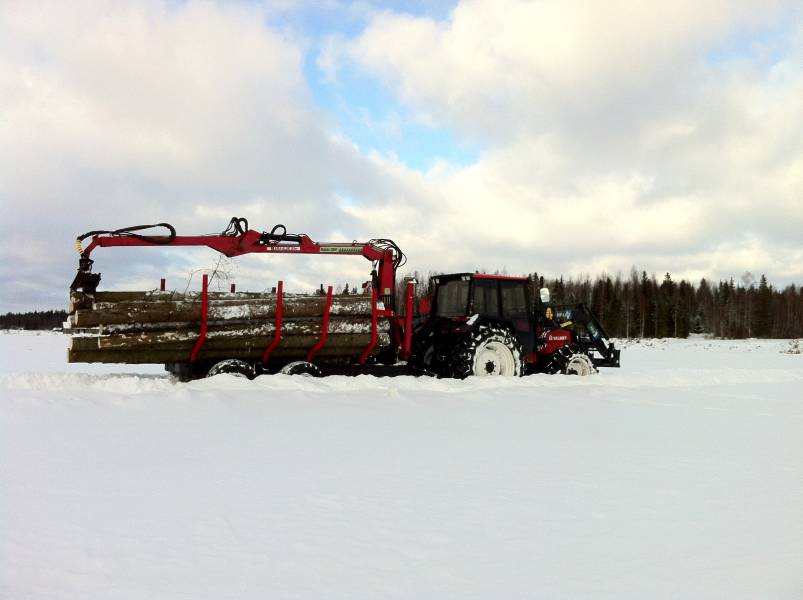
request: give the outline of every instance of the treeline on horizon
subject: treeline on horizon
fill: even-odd
[[[610,337],[643,338],[687,337],[691,333],[701,333],[723,338],[803,338],[803,287],[788,285],[782,289],[769,284],[764,274],[756,283],[748,273],[739,284],[732,279],[715,283],[703,278],[696,284],[685,280],[675,281],[668,271],[660,282],[655,276],[634,268],[628,277],[603,275],[574,278],[545,278],[536,272],[531,273],[534,295],[542,286],[550,289],[552,301],[557,304],[585,303],[592,308]],[[418,295],[430,294],[429,278],[416,273],[414,277],[419,281]]]
[[[770,284],[763,274],[756,283],[746,274],[738,284],[732,279],[715,283],[703,279],[695,284],[683,279],[675,281],[668,272],[659,283],[655,275],[633,269],[628,277],[599,275],[592,280],[590,276],[547,279],[535,272],[530,274],[535,295],[541,287],[549,287],[554,304],[587,303],[599,318],[608,334],[613,337],[642,338],[686,337],[691,333],[701,333],[723,338],[803,338],[803,287],[789,285],[781,289]],[[38,330],[60,328],[67,317],[64,310],[51,310],[0,314],[0,329]],[[439,273],[432,272],[426,277],[415,271],[413,275],[418,281],[417,296],[421,297],[430,293],[430,277]],[[400,277],[397,298],[403,299],[403,281]]]
[[[63,323],[67,317],[66,311],[62,310],[49,310],[47,311],[36,311],[16,313],[10,312],[0,315],[0,329],[46,330],[57,328],[61,328]]]

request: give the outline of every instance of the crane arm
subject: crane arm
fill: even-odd
[[[284,225],[277,225],[269,233],[249,229],[247,219],[233,218],[226,229],[220,234],[185,236],[176,235],[175,228],[166,223],[138,226],[115,230],[103,230],[91,231],[76,238],[76,245],[80,256],[78,272],[70,288],[74,291],[94,292],[100,280],[100,273],[92,273],[93,260],[89,256],[98,247],[189,246],[205,246],[213,249],[228,257],[254,253],[271,253],[337,255],[362,256],[375,264],[374,284],[379,295],[389,308],[393,305],[396,269],[404,262],[404,255],[395,243],[387,239],[375,239],[365,243],[355,242],[315,242],[307,234],[288,234]],[[168,230],[168,235],[145,235],[137,232],[154,227],[162,227]],[[81,242],[90,237],[91,241],[84,249]]]

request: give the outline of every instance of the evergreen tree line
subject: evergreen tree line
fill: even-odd
[[[686,338],[690,333],[704,333],[723,338],[803,338],[803,287],[792,285],[780,288],[770,285],[763,274],[757,285],[747,273],[738,284],[732,279],[715,283],[704,279],[695,284],[683,279],[675,281],[668,272],[660,282],[654,276],[634,268],[628,277],[606,275],[548,279],[533,271],[531,275],[534,298],[542,286],[550,289],[552,302],[559,304],[586,303],[600,320],[609,336],[651,338],[676,337]],[[417,295],[421,297],[431,294],[429,277],[438,274],[433,272],[426,276],[413,273],[418,282]]]
[[[763,274],[757,284],[746,275],[738,284],[732,279],[715,283],[703,279],[696,285],[683,279],[675,281],[668,272],[659,283],[655,276],[633,268],[629,277],[600,275],[592,280],[590,276],[547,279],[535,272],[530,274],[535,298],[540,287],[549,287],[553,303],[559,304],[587,303],[599,318],[608,334],[613,337],[686,337],[691,333],[706,333],[725,338],[803,338],[803,287],[789,285],[781,289],[769,284]],[[0,329],[20,329],[35,330],[59,328],[67,317],[66,312],[51,310],[0,314]],[[431,294],[430,277],[439,274],[431,271],[426,277],[416,271],[413,275],[418,282],[415,293],[419,298]],[[404,280],[400,278],[397,291],[400,312],[403,312]],[[345,294],[358,292],[346,284],[338,293]]]
[[[61,328],[63,323],[67,318],[67,314],[65,310],[36,311],[20,313],[15,313],[9,312],[0,316],[0,329],[48,330],[55,328]]]

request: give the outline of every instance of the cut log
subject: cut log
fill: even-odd
[[[85,349],[69,348],[68,353],[68,363],[109,363],[154,364],[173,362],[189,362],[189,352],[183,349],[171,349],[148,347],[131,349]],[[221,348],[207,348],[205,344],[197,359],[206,362],[233,358],[252,361],[260,361],[265,347]],[[330,358],[348,358],[356,360],[367,345],[367,340],[365,345],[355,352],[355,346],[343,347],[325,345],[316,356],[316,360]],[[279,345],[270,356],[272,360],[304,359],[309,348],[305,347],[283,347]],[[389,335],[381,334],[373,353],[389,343]]]
[[[187,362],[200,334],[201,312],[201,293],[150,292],[97,292],[93,294],[71,293],[69,323],[71,327],[98,333],[94,335],[81,334],[73,337],[68,354],[69,362],[145,363]],[[254,361],[260,360],[266,347],[274,340],[277,294],[210,292],[208,297],[207,332],[197,360],[205,361],[232,358]],[[315,357],[338,357],[356,360],[371,343],[372,303],[368,296],[337,296],[332,298],[327,341]],[[271,355],[275,360],[302,359],[320,340],[325,301],[323,296],[284,294],[283,299],[282,339]],[[381,318],[377,326],[379,338],[374,352],[390,344],[389,321]]]
[[[119,348],[190,342],[194,343],[200,335],[197,329],[171,330],[163,331],[148,331],[98,336],[99,348]],[[275,332],[275,324],[269,322],[261,324],[253,324],[215,328],[210,326],[206,338],[206,343],[216,340],[241,340],[264,337],[272,337]],[[354,318],[332,317],[329,323],[328,334],[331,339],[343,334],[370,334],[372,325],[369,318]],[[318,339],[321,333],[321,322],[316,319],[298,319],[282,322],[282,337],[294,337],[299,336]],[[381,326],[381,330],[387,331],[388,325],[385,321]]]
[[[99,348],[97,336],[72,336],[69,345],[70,350],[96,350]]]
[[[138,302],[96,302],[91,309],[77,308],[70,317],[71,326],[77,328],[94,327],[100,325],[139,323],[178,322],[198,322],[201,317],[201,303],[197,300],[174,300],[170,301]],[[276,315],[276,296],[271,298],[247,299],[209,299],[208,316],[209,321],[224,320],[241,321],[274,319]],[[283,316],[287,318],[323,316],[325,299],[314,296],[302,297],[284,297],[283,302]],[[372,307],[370,301],[364,297],[345,296],[333,298],[330,313],[341,316],[366,316],[371,314]]]
[[[121,343],[113,337],[98,337],[93,346],[83,344],[80,348],[87,348],[117,350],[134,350],[142,348],[150,348],[183,349],[189,352],[198,338],[192,339],[165,341],[149,344],[143,340],[137,344],[127,343]],[[232,348],[253,347],[265,349],[272,340],[273,336],[241,336],[243,337],[207,338],[201,348]],[[370,334],[336,334],[328,336],[324,347],[338,347],[360,349],[368,345]],[[318,342],[320,336],[302,335],[282,336],[279,347],[310,348]]]
[[[134,301],[141,300],[145,301],[168,300],[179,295],[174,292],[166,292],[154,290],[145,292],[141,291],[116,291],[96,292],[92,294],[72,291],[70,295],[69,308],[68,313],[72,313],[77,309],[82,308],[86,309],[91,307],[96,302],[111,302]]]

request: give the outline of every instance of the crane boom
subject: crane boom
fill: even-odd
[[[366,242],[316,242],[305,234],[288,234],[284,225],[276,225],[269,233],[249,229],[247,220],[234,217],[225,231],[219,234],[179,236],[171,225],[164,223],[153,225],[137,226],[115,230],[99,230],[86,233],[76,239],[76,245],[80,256],[78,272],[70,287],[74,291],[94,292],[100,281],[101,273],[92,273],[93,260],[89,257],[96,248],[113,247],[174,246],[206,246],[228,257],[233,257],[251,253],[292,254],[305,254],[361,256],[375,264],[372,273],[374,287],[387,308],[392,308],[394,304],[396,269],[404,262],[404,255],[395,243],[388,239],[373,239]],[[168,228],[169,235],[144,235],[136,232],[155,227]],[[86,248],[82,248],[82,241],[88,238],[92,239]]]

